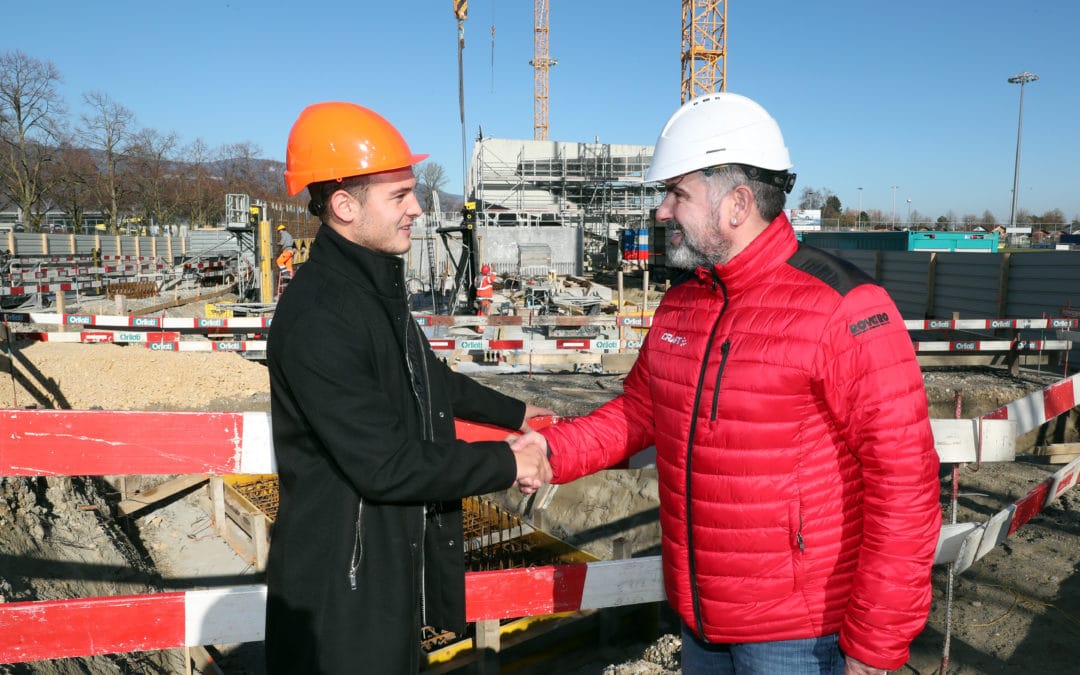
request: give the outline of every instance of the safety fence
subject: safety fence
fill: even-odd
[[[236,257],[217,255],[196,258],[174,259],[170,257],[130,255],[105,255],[77,254],[73,255],[51,255],[6,259],[0,265],[0,297],[6,302],[27,296],[47,296],[70,293],[96,295],[115,291],[121,293],[135,283],[149,284],[152,292],[157,292],[172,284],[188,281],[201,283],[220,282],[236,274]]]
[[[481,333],[474,337],[429,337],[432,348],[440,353],[457,352],[548,354],[583,352],[600,353],[634,352],[641,348],[641,331],[652,326],[652,315],[630,314],[599,316],[565,316],[539,315],[478,317],[415,314],[416,322],[427,328],[473,328]],[[270,316],[211,318],[207,317],[180,318],[145,316],[120,316],[23,312],[6,312],[1,315],[4,322],[64,326],[65,332],[22,331],[13,333],[15,339],[46,341],[96,343],[109,342],[142,344],[151,349],[166,351],[211,351],[264,352],[266,341],[239,339],[238,334],[266,332],[272,321]],[[907,320],[904,326],[910,331],[1009,331],[1014,334],[1004,339],[965,338],[935,341],[914,340],[917,354],[943,353],[947,354],[1000,353],[1031,355],[1048,352],[1067,352],[1072,346],[1072,340],[1020,338],[1019,330],[1052,330],[1066,332],[1080,325],[1080,318],[1042,318],[1038,319],[993,319]],[[612,337],[561,337],[538,334],[495,337],[493,329],[508,328],[557,330],[589,327],[610,333]],[[184,335],[233,336],[229,339],[212,342],[182,342]],[[622,328],[632,332],[634,337],[619,337]]]
[[[0,445],[0,475],[13,477],[102,475],[263,474],[275,471],[268,413],[191,413],[29,410],[0,411],[6,433]],[[0,603],[0,664],[70,657],[257,641],[263,640],[266,587],[260,584],[224,588],[75,599]],[[650,603],[664,600],[660,556],[466,574],[466,618],[473,622]],[[1075,408],[1080,400],[1080,375],[1072,376],[974,419],[932,420],[935,445],[943,462],[955,464],[1014,460],[1016,438]],[[934,563],[952,565],[954,573],[962,573],[1080,481],[1080,457],[1053,473],[1022,498],[981,523],[943,524]],[[458,436],[472,440],[504,437],[507,431],[458,421]]]

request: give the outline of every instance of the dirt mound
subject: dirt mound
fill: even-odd
[[[250,402],[249,410],[267,410],[269,383],[265,366],[232,352],[172,352],[147,349],[145,345],[91,344],[51,342],[18,342],[6,360],[0,356],[0,372],[9,375],[10,383],[0,384],[0,408],[34,407],[81,410],[88,409],[123,410],[203,410],[232,411],[231,407]]]

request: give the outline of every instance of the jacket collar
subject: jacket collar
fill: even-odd
[[[324,223],[319,229],[311,248],[310,260],[327,267],[336,273],[344,276],[351,281],[382,295],[398,297],[402,294],[403,272],[404,263],[399,256],[379,253],[346,239]]]
[[[726,264],[717,264],[710,268],[701,266],[694,271],[697,277],[707,283],[718,279],[728,288],[729,292],[757,284],[764,278],[768,278],[777,268],[785,263],[798,248],[798,243],[791,225],[785,213],[781,212],[749,245]]]

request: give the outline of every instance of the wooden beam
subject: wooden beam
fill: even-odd
[[[135,493],[117,504],[117,510],[120,515],[128,516],[141,510],[155,505],[160,502],[208,481],[209,475],[182,475],[147,489]]]

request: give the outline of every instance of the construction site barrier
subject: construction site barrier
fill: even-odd
[[[13,323],[30,323],[46,325],[78,325],[102,327],[192,328],[219,327],[240,330],[269,328],[272,317],[228,317],[224,318],[70,314],[31,312],[1,312],[3,320]],[[632,314],[584,316],[542,315],[486,316],[413,314],[419,325],[427,327],[569,327],[598,326],[651,327],[653,316]],[[910,331],[939,330],[958,330],[1047,329],[1066,330],[1080,327],[1080,318],[1040,318],[1036,319],[995,319],[905,320],[905,327]]]
[[[105,328],[166,329],[202,332],[206,334],[260,332],[270,328],[272,317],[230,317],[226,318],[126,316],[13,312],[3,313],[4,322]],[[545,354],[572,352],[611,353],[638,351],[642,345],[641,339],[531,337],[506,339],[433,337],[428,340],[436,352],[503,352]],[[85,331],[77,333],[35,332],[14,333],[16,339],[48,341],[95,343],[106,342],[147,344],[148,348],[165,351],[210,351],[265,352],[266,344],[262,341],[225,341],[218,345],[196,342],[182,342],[179,336],[172,340],[149,338],[134,330],[122,331]],[[603,317],[517,316],[509,317],[475,317],[414,315],[421,326],[491,326],[552,327],[603,325],[645,328],[651,325],[651,316],[622,315]],[[1070,340],[1013,339],[981,340],[913,341],[916,353],[1037,353],[1051,351],[1067,351],[1073,347]],[[1049,329],[1066,330],[1079,324],[1076,318],[1051,319],[989,319],[904,321],[909,330],[952,330]]]
[[[0,412],[6,434],[0,446],[0,476],[141,475],[271,473],[275,470],[268,413],[218,413],[9,410]],[[0,603],[0,664],[82,656],[257,641],[263,640],[266,586],[255,584],[218,589],[60,600]],[[466,573],[466,619],[474,622],[658,602],[664,599],[660,557],[482,572]],[[935,444],[943,462],[1010,461],[1015,457],[1015,439],[1077,406],[1080,401],[1080,373],[974,419],[932,420]],[[984,522],[943,525],[934,564],[952,564],[956,573],[964,571],[1080,481],[1080,457],[1055,472],[1026,495]],[[458,421],[458,436],[467,439],[495,438],[507,431]]]

